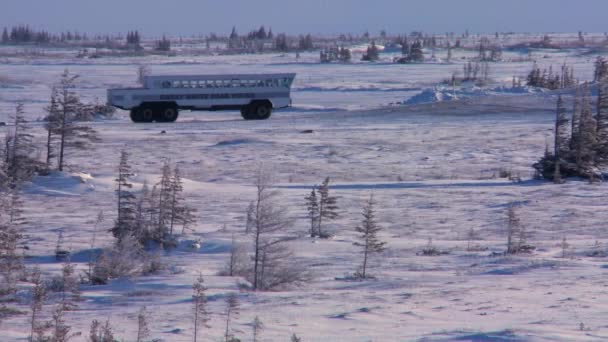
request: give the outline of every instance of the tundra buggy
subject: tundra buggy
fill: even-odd
[[[159,76],[146,76],[143,80],[143,86],[139,88],[126,88],[108,89],[107,94],[107,101],[109,105],[130,111],[130,117],[133,122],[176,122],[180,110],[240,110],[242,117],[246,120],[264,120],[270,117],[273,109],[284,108],[291,105],[290,90],[296,73],[286,73],[284,74],[250,74]]]

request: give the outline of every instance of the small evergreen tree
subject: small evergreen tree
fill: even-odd
[[[597,153],[598,161],[602,164],[608,163],[608,79],[603,79],[598,85],[597,113],[596,117],[597,125]]]
[[[139,311],[137,316],[138,322],[138,329],[136,342],[140,342],[144,341],[144,339],[150,335],[150,330],[148,325],[148,321],[149,313],[146,308],[144,305]]]
[[[515,204],[510,204],[508,208],[507,215],[507,254],[514,254],[518,253],[518,246],[515,240],[516,236],[520,236],[520,232],[522,229],[522,224],[520,219],[517,213]]]
[[[408,61],[411,62],[424,62],[424,54],[422,48],[422,43],[419,41],[415,41],[412,45],[410,49],[410,53],[408,57]]]
[[[58,305],[53,312],[51,321],[47,323],[52,332],[51,337],[50,335],[48,341],[57,342],[66,342],[70,340],[75,337],[81,336],[81,332],[71,332],[72,329],[70,325],[68,325],[65,319],[65,311],[63,305]],[[46,339],[42,339],[38,338],[39,341],[47,341]]]
[[[204,284],[204,280],[202,275],[200,272],[193,286],[193,303],[194,325],[194,342],[198,342],[199,333],[199,329],[206,326],[206,322],[209,320],[207,308],[207,298],[205,292],[207,289]]]
[[[452,47],[448,41],[447,51],[447,55],[446,60],[449,64],[451,62],[452,58]]]
[[[153,235],[155,240],[161,244],[165,242],[168,236],[168,227],[171,220],[171,214],[170,205],[172,201],[172,184],[171,180],[172,176],[172,172],[170,164],[168,160],[164,160],[161,172],[161,179],[157,185],[158,191],[157,203],[158,209],[158,217],[157,226]]]
[[[4,44],[8,44],[10,41],[10,39],[7,28],[5,26],[2,33],[1,43]]]
[[[601,56],[598,56],[595,62],[594,78],[594,82],[599,82],[605,80],[608,75],[608,60]]]
[[[56,104],[58,108],[58,122],[55,130],[59,140],[58,165],[58,170],[63,171],[66,150],[71,148],[78,149],[89,149],[91,143],[99,141],[96,131],[89,126],[79,122],[82,118],[86,118],[90,116],[90,109],[80,102],[78,95],[73,90],[75,83],[79,76],[70,74],[67,68],[62,75],[58,89]]]
[[[226,320],[225,335],[224,333],[225,342],[231,342],[234,336],[230,333],[230,326],[231,320],[234,316],[238,316],[239,312],[239,306],[238,297],[236,293],[232,292],[226,296],[226,308],[225,310]]]
[[[196,210],[186,204],[183,192],[183,184],[181,178],[181,172],[178,166],[176,165],[173,171],[170,181],[170,201],[169,206],[170,210],[169,219],[169,235],[173,237],[173,231],[174,225],[178,224],[182,225],[182,231],[186,229],[187,226],[195,222],[194,213]]]
[[[359,238],[360,242],[353,243],[357,246],[363,247],[363,260],[361,268],[359,272],[357,272],[357,276],[361,278],[366,278],[367,274],[368,260],[371,255],[375,253],[379,253],[385,250],[386,243],[379,240],[378,234],[381,230],[381,227],[377,224],[376,219],[375,209],[374,207],[376,203],[373,197],[372,193],[362,211],[363,219],[361,225],[355,228],[356,232],[360,233]]]
[[[561,170],[562,158],[566,156],[569,152],[568,122],[568,120],[566,116],[564,104],[561,96],[559,96],[557,104],[555,127],[554,151],[553,156],[555,163],[555,168],[553,177],[554,183],[562,183],[561,174]]]
[[[23,259],[19,249],[23,239],[23,235],[21,232],[24,222],[21,216],[22,204],[16,189],[10,189],[12,190],[0,191],[0,297],[6,296],[7,300],[17,292],[17,282],[23,272],[24,268]]]
[[[136,197],[131,191],[132,185],[129,180],[134,175],[128,160],[130,154],[125,150],[121,150],[120,162],[118,168],[118,175],[116,179],[117,188],[116,192],[117,196],[117,218],[114,226],[111,230],[112,234],[120,241],[127,236],[131,235],[134,230],[135,224],[135,213],[136,205],[135,201]]]
[[[330,177],[326,177],[322,184],[318,187],[319,199],[319,203],[317,229],[317,236],[324,238],[329,237],[329,234],[323,230],[323,225],[324,221],[331,221],[337,219],[339,215],[337,211],[339,209],[337,205],[337,197],[331,196],[329,190]]]
[[[112,342],[116,341],[108,319],[103,326],[98,320],[93,320],[90,328],[89,337],[89,342]]]
[[[35,267],[31,276],[31,281],[33,285],[31,292],[30,311],[31,309],[30,320],[30,335],[29,340],[34,342],[34,336],[44,336],[44,333],[48,330],[49,326],[45,323],[39,321],[43,306],[46,299],[46,290],[39,267]]]
[[[596,152],[595,147],[597,143],[597,122],[592,112],[590,100],[590,93],[586,84],[583,86],[581,102],[581,111],[580,122],[578,132],[578,147],[576,161],[578,167],[582,174],[586,174],[588,176],[595,173]]]
[[[29,133],[30,127],[25,119],[24,114],[23,104],[18,104],[13,119],[13,127],[6,137],[4,154],[4,172],[8,178],[11,186],[16,187],[22,182],[32,177],[35,172],[39,167],[39,163],[34,155],[36,148],[33,139],[33,135]]]
[[[318,226],[319,214],[319,202],[316,195],[316,191],[314,187],[313,187],[310,194],[305,198],[307,206],[308,216],[310,220],[310,236],[314,238],[314,237],[318,235],[318,231],[317,230]]]
[[[160,51],[164,51],[164,52],[172,50],[171,49],[171,41],[163,35],[162,39],[155,42],[155,50]]]
[[[241,244],[236,241],[234,234],[233,233],[229,259],[224,270],[219,274],[230,276],[245,275],[247,270],[246,269],[246,264],[248,257],[245,250]]]
[[[261,334],[261,332],[264,328],[264,325],[257,315],[255,317],[251,325],[252,326],[252,330],[253,336],[252,335],[253,342],[258,342]]]
[[[370,46],[367,49],[367,51],[365,55],[363,55],[362,60],[365,61],[375,62],[375,61],[379,60],[379,50],[375,43],[375,41],[372,41]]]
[[[142,186],[142,188],[136,202],[134,217],[135,226],[134,227],[133,236],[139,241],[142,246],[145,246],[151,239],[151,230],[154,225],[154,214],[156,211],[155,202],[146,180],[145,180]]]
[[[49,171],[51,168],[51,162],[52,158],[56,157],[55,152],[54,143],[55,145],[55,136],[57,133],[60,126],[60,116],[59,107],[57,103],[58,92],[56,87],[52,87],[51,101],[48,107],[45,108],[46,113],[47,111],[46,121],[44,126],[47,131],[46,152],[46,167]]]
[[[75,310],[78,306],[81,296],[79,285],[79,281],[75,273],[75,266],[68,260],[62,265],[61,284],[62,284],[61,291],[60,308],[62,312]]]

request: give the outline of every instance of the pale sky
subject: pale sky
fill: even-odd
[[[18,24],[29,24],[38,29],[47,29],[53,32],[72,30],[93,33],[115,33],[138,29],[145,35],[179,35],[204,34],[209,32],[228,33],[234,24],[240,33],[245,33],[263,24],[272,27],[274,32],[303,33],[361,33],[368,30],[374,34],[385,28],[389,33],[403,33],[415,30],[437,33],[452,32],[461,33],[467,29],[473,32],[491,33],[497,31],[534,32],[603,32],[608,31],[608,0],[364,0],[27,0],[1,0],[0,5],[0,27]]]

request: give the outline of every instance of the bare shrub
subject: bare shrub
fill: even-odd
[[[91,277],[93,284],[106,284],[111,279],[122,277],[131,277],[136,276],[142,273],[144,264],[142,260],[143,252],[137,240],[130,236],[125,236],[110,249],[104,250],[98,258],[93,268],[93,273]]]
[[[257,171],[255,183],[256,191],[256,197],[254,201],[254,210],[251,214],[250,222],[254,253],[252,263],[252,268],[247,276],[254,290],[268,290],[293,284],[298,284],[310,278],[304,270],[302,266],[294,262],[292,253],[284,243],[291,238],[284,236],[286,230],[292,226],[293,221],[289,216],[287,208],[279,204],[279,192],[273,189],[273,176],[268,170],[260,166]]]
[[[246,276],[250,266],[250,260],[245,245],[237,241],[233,234],[232,241],[229,259],[224,267],[218,274],[222,276]]]
[[[108,319],[104,324],[102,324],[96,320],[93,320],[90,328],[89,337],[89,342],[115,342],[114,335]]]

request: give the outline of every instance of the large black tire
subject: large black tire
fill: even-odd
[[[139,123],[143,122],[143,118],[141,114],[141,108],[137,107],[136,107],[130,110],[130,119],[135,123]]]
[[[173,107],[162,107],[164,108],[160,108],[157,114],[157,121],[160,122],[174,122],[177,120],[179,113],[177,108]]]
[[[255,103],[250,106],[252,106],[251,110],[251,114],[250,118],[254,120],[265,120],[269,118],[271,116],[272,112],[272,108],[271,104],[264,102],[260,102],[262,103]]]
[[[145,106],[147,107],[144,107],[140,110],[141,122],[150,123],[154,121],[156,116],[156,112],[154,107],[149,106]]]
[[[252,120],[252,113],[253,109],[251,105],[248,105],[241,107],[241,116],[246,120]]]

